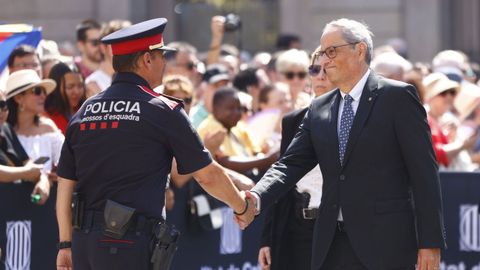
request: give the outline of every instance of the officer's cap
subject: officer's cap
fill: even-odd
[[[167,19],[163,18],[156,18],[136,24],[130,26],[117,31],[106,36],[101,40],[103,43],[112,45],[112,55],[122,55],[131,54],[137,52],[153,50],[157,49],[167,51],[174,51],[176,49],[164,46],[163,36],[162,34],[167,23]]]

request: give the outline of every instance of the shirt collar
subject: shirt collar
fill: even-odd
[[[370,73],[370,69],[367,69],[366,73],[362,76],[362,77],[352,89],[349,94],[352,98],[355,101],[359,101],[364,87],[365,87],[366,82]],[[343,98],[348,94],[341,91],[340,92],[340,93],[342,97]]]
[[[114,75],[114,77],[112,81],[112,85],[118,83],[123,82],[132,83],[138,85],[145,86],[151,89],[151,88],[146,80],[140,76],[135,73],[131,72],[119,72]]]

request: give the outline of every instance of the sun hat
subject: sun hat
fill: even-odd
[[[47,95],[55,89],[56,85],[55,81],[51,79],[41,79],[35,70],[29,69],[25,69],[14,72],[10,74],[7,80],[5,93],[6,95],[6,99],[9,99],[29,89],[39,86],[45,88]]]
[[[459,83],[449,79],[447,76],[441,73],[431,73],[424,78],[422,82],[425,88],[425,94],[424,98],[427,102],[432,98],[448,90],[453,89],[458,93],[460,88]]]
[[[476,107],[480,105],[480,87],[474,84],[470,83],[466,83],[462,85],[462,88],[455,98],[454,102],[454,106],[458,113],[458,117],[460,121],[464,120],[474,111]]]

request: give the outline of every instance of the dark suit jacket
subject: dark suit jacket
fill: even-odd
[[[294,203],[293,188],[292,190],[277,200],[277,201],[273,206],[268,208],[265,218],[264,227],[262,233],[261,246],[269,246],[271,249],[271,255],[272,259],[271,268],[273,270],[286,269],[288,265],[287,261],[292,248],[285,244],[288,236],[287,229],[288,219],[293,218],[294,212]],[[308,109],[309,108],[303,108],[305,109],[296,110],[284,116],[282,120],[282,135],[280,151],[281,155],[283,155],[294,137]]]
[[[443,219],[438,171],[425,111],[419,100],[414,87],[403,83],[378,77],[372,71],[364,88],[351,130],[347,146],[344,166],[340,165],[339,158],[337,126],[340,95],[339,90],[332,91],[314,100],[299,130],[284,156],[271,168],[253,189],[260,196],[262,209],[273,203],[276,199],[293,187],[298,180],[318,163],[322,169],[324,179],[322,200],[315,226],[312,262],[312,269],[319,269],[324,261],[336,230],[336,220],[341,206],[348,237],[355,253],[368,269],[387,269],[411,266],[416,262],[418,248],[445,248]]]

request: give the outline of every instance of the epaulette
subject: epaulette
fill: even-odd
[[[182,104],[183,101],[174,97],[169,96],[164,94],[158,93],[146,86],[138,85],[142,90],[150,95],[159,99],[164,103],[171,109],[174,110],[178,105]]]

